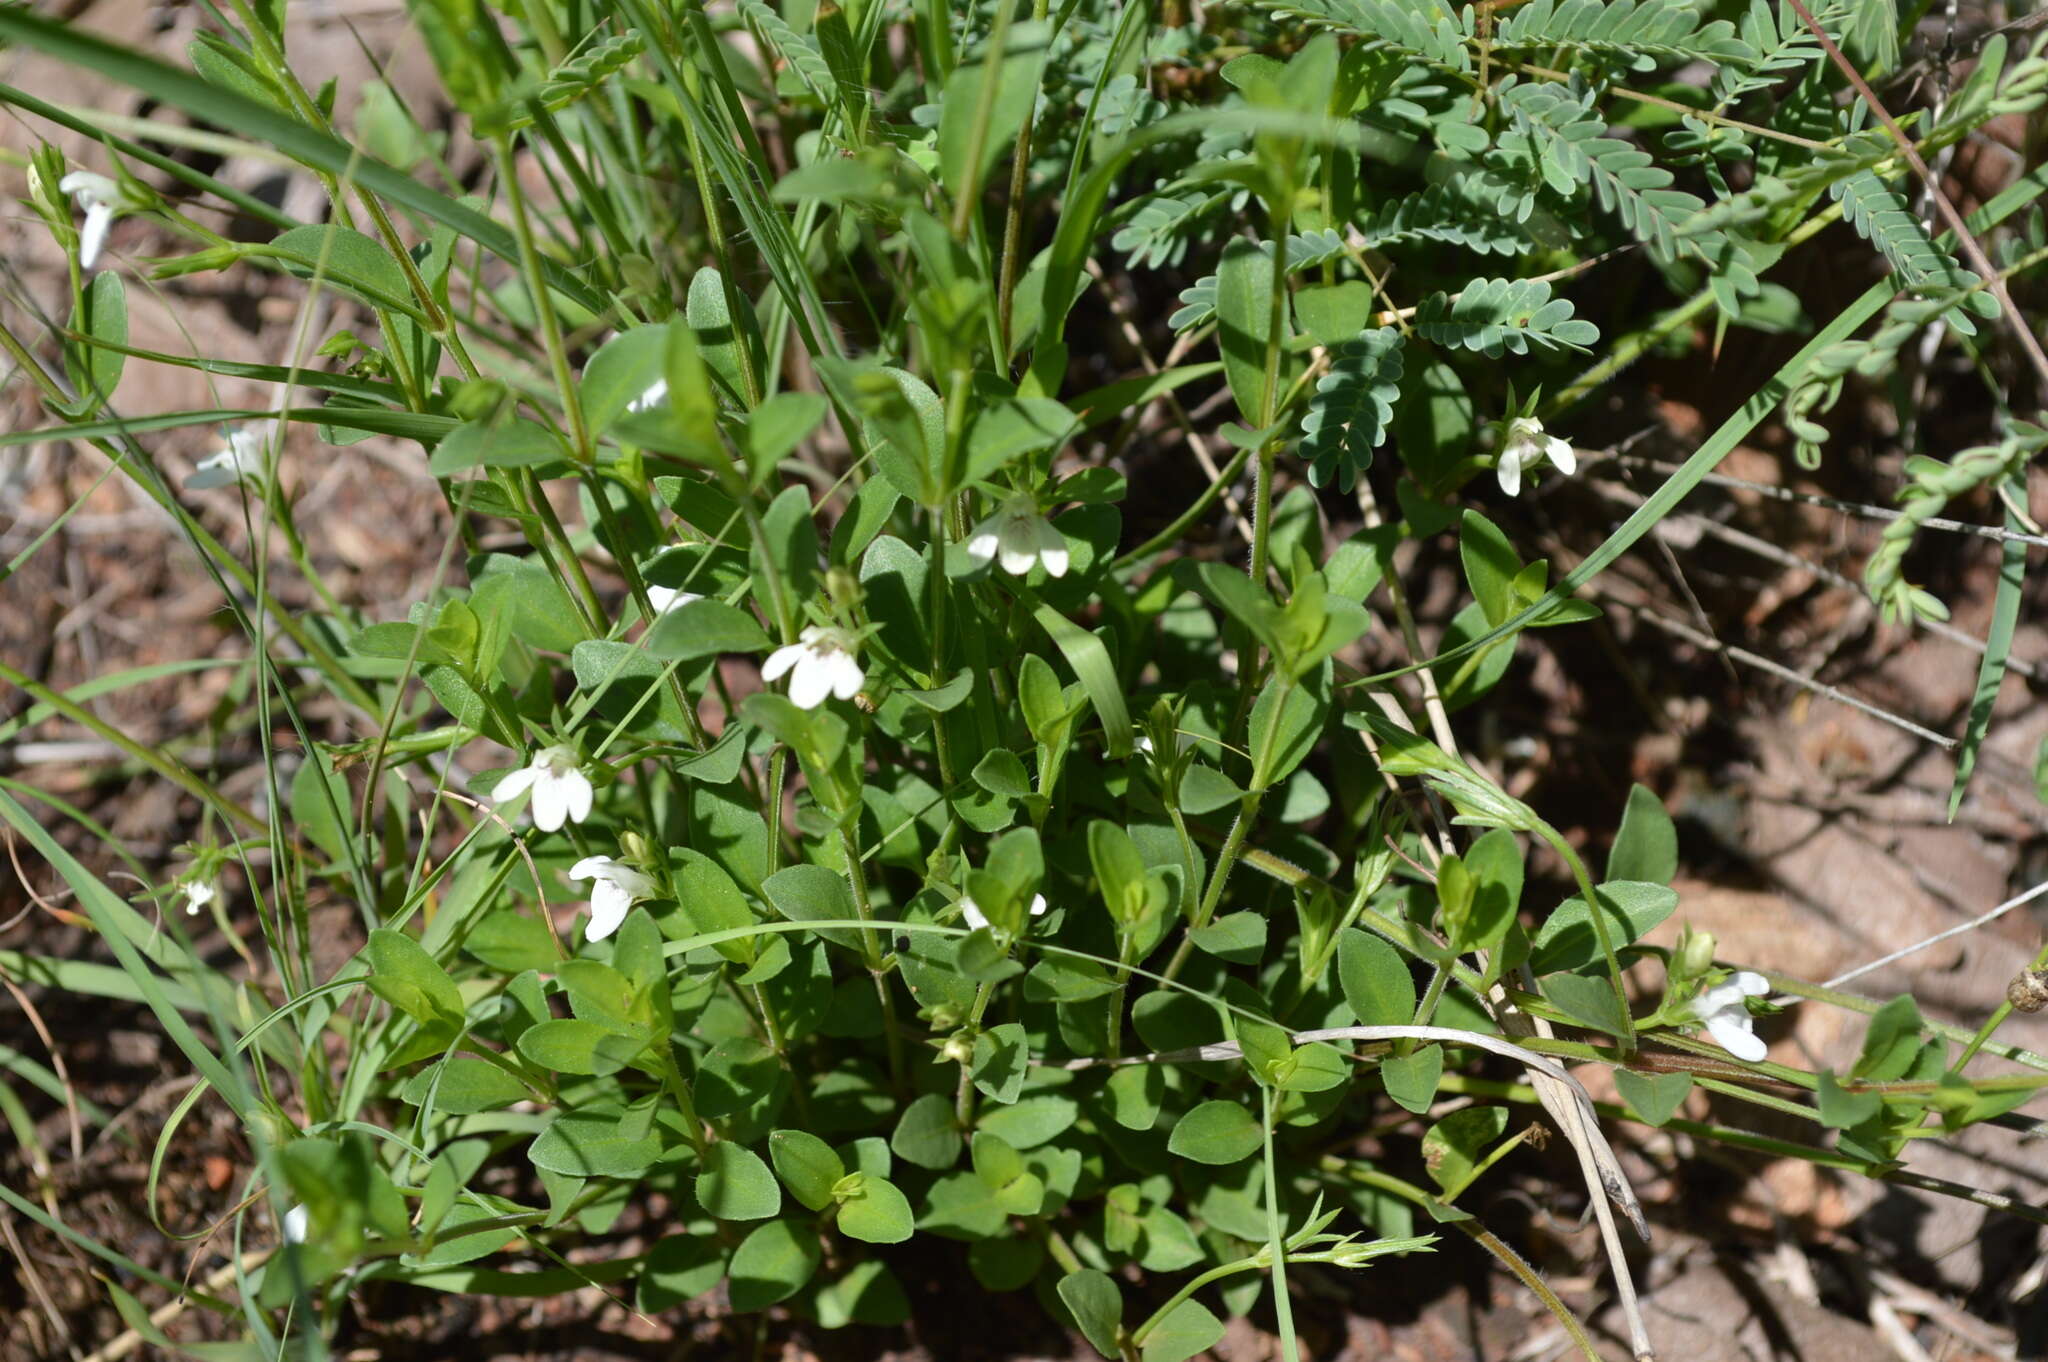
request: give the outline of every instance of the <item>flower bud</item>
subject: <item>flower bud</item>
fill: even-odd
[[[835,605],[843,607],[850,613],[862,598],[862,592],[857,578],[844,566],[835,565],[828,570],[825,583],[828,595]]]
[[[158,259],[152,265],[149,277],[160,280],[228,269],[240,261],[244,253],[240,246],[225,243],[185,255]]]
[[[1680,948],[1677,973],[1688,978],[1703,974],[1712,967],[1717,944],[1716,939],[1711,932],[1689,930]]]

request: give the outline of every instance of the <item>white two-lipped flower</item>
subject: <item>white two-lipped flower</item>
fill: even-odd
[[[649,601],[656,616],[663,615],[670,611],[703,599],[701,594],[650,584],[646,588]]]
[[[963,922],[971,929],[983,929],[989,926],[987,918],[971,896],[963,895],[960,901]],[[1048,911],[1048,903],[1042,894],[1034,894],[1030,907],[1030,916],[1034,918],[1042,916]]]
[[[309,1217],[305,1205],[294,1205],[287,1210],[282,1219],[281,1227],[284,1240],[289,1243],[303,1243],[307,1237]]]
[[[186,911],[188,915],[197,915],[217,899],[217,891],[212,881],[202,880],[194,880],[186,883],[183,887],[186,903]]]
[[[828,695],[849,700],[860,691],[866,677],[855,656],[856,642],[842,629],[811,625],[801,631],[799,642],[781,647],[770,655],[760,673],[765,682],[773,682],[790,673],[789,699],[801,708],[810,709],[820,705]]]
[[[1062,578],[1070,566],[1070,556],[1065,537],[1038,511],[1036,503],[1028,494],[1011,497],[997,512],[980,522],[973,530],[966,544],[967,555],[979,568],[998,560],[1004,571],[1020,576],[1028,574],[1034,566],[1043,565],[1049,576]]]
[[[1766,1043],[1754,1033],[1752,1019],[1745,1006],[1745,998],[1767,994],[1770,987],[1766,977],[1753,971],[1740,971],[1721,983],[1702,992],[1692,1003],[1693,1010],[1714,1040],[1736,1058],[1753,1063],[1763,1060],[1767,1052]]]
[[[585,940],[595,941],[607,937],[617,929],[634,903],[655,896],[658,888],[652,878],[636,868],[606,856],[585,857],[570,868],[569,875],[572,880],[593,880],[590,916],[585,928]]]
[[[70,196],[86,216],[80,235],[79,262],[82,269],[93,270],[103,246],[117,208],[123,203],[121,187],[112,178],[89,171],[73,171],[59,181],[59,191]]]
[[[1546,458],[1561,471],[1569,475],[1576,471],[1576,454],[1570,443],[1558,437],[1548,435],[1540,421],[1532,416],[1515,418],[1508,423],[1505,439],[1498,458],[1496,472],[1500,487],[1509,496],[1518,496],[1525,471],[1541,463]]]
[[[493,803],[504,803],[531,789],[533,822],[540,831],[551,832],[561,829],[565,821],[580,823],[587,818],[592,808],[593,788],[590,780],[583,772],[575,752],[566,746],[553,746],[538,751],[528,766],[514,771],[502,779],[492,792]]]
[[[184,484],[188,490],[202,490],[226,486],[247,480],[260,481],[266,470],[267,433],[259,427],[243,426],[227,432],[222,449],[197,463],[194,473],[187,477]]]

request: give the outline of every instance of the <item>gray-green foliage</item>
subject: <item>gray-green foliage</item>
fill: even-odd
[[[1262,1299],[1291,1339],[1290,1265],[1350,1268],[1429,1247],[1417,1224],[1470,1219],[1490,1169],[1525,1137],[1495,1098],[1422,1122],[1500,1026],[1495,990],[1568,1031],[1549,1047],[1576,1062],[1628,1061],[1639,1038],[1688,1034],[1727,970],[1694,935],[1670,952],[1644,943],[1679,904],[1676,828],[1653,792],[1617,799],[1607,873],[1444,735],[1511,685],[1522,631],[1593,618],[1573,592],[1639,539],[1780,401],[1802,459],[1819,460],[1836,400],[1938,326],[1988,360],[1998,308],[1917,212],[1896,146],[1870,128],[1789,6],[1537,0],[1504,10],[1426,0],[1304,0],[1211,9],[1211,25],[1157,26],[1145,6],[575,5],[423,0],[411,12],[462,137],[377,86],[347,141],[289,73],[280,4],[243,5],[180,69],[11,8],[0,31],[309,167],[333,209],[306,223],[111,133],[104,153],[276,229],[230,242],[129,174],[118,209],[189,240],[157,275],[268,270],[342,314],[302,368],[130,353],[125,275],[77,272],[43,428],[3,438],[89,444],[172,512],[267,652],[214,718],[303,757],[274,823],[162,749],[122,751],[246,840],[195,844],[165,886],[190,894],[239,861],[260,896],[248,945],[269,967],[246,992],[116,895],[0,790],[0,816],[65,877],[118,962],[35,961],[58,986],[140,1000],[244,1130],[273,1213],[300,1206],[312,1231],[234,1283],[261,1356],[301,1355],[284,1331],[331,1329],[367,1278],[479,1293],[618,1287],[652,1311],[722,1291],[734,1312],[793,1312],[826,1327],[901,1324],[912,1300],[889,1245],[944,1239],[985,1290],[1037,1292],[1107,1356],[1178,1362]],[[1719,329],[1816,333],[1637,513],[1558,580],[1492,488],[1574,462],[1559,436],[1629,361],[1703,314]],[[331,595],[293,519],[312,437],[335,444],[382,434],[444,489],[448,567],[417,600],[345,604]],[[2001,1115],[2016,1088],[1973,1078],[1906,1001],[1879,1011],[1854,1071],[1813,1077],[1812,1119],[1842,1132],[1830,1165],[1885,1173],[1932,1113],[1951,1129]],[[158,473],[156,433],[268,411],[131,412],[119,389],[146,359],[294,390],[289,450],[206,503]],[[1933,512],[1981,486],[2010,486],[2048,437],[2014,416],[1988,446],[1916,460],[1866,579],[1888,615],[1939,614],[1903,558]],[[1461,593],[1440,622],[1435,713],[1364,667],[1416,644],[1390,574],[1453,527]],[[1807,312],[1768,272],[1841,213],[1890,279],[1842,315]],[[2048,64],[1996,43],[1923,138],[1931,151],[2048,98]],[[292,609],[192,513],[226,507],[277,529],[307,590]],[[27,205],[68,252],[81,236],[61,154],[40,149]],[[1881,65],[1898,42],[1887,5],[1819,6],[1819,21]],[[1617,1091],[1638,1120],[1680,1123],[1692,1079],[1618,1070]],[[353,903],[365,944],[339,967],[305,935],[314,897]],[[1978,215],[1988,233],[2048,186],[2035,170]],[[659,1205],[665,1234],[620,1238],[625,1208]],[[1657,958],[1662,997],[1625,993],[1620,971]],[[1998,255],[2016,277],[2045,253],[2024,233]],[[79,122],[17,91],[24,118]],[[29,694],[58,713],[102,694]],[[1337,1029],[1409,1028],[1362,1046]],[[1755,1100],[1788,1108],[1784,1070]]]

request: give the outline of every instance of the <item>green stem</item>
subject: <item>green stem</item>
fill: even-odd
[[[770,758],[767,796],[764,802],[763,815],[767,833],[767,874],[772,875],[780,869],[783,851],[782,802],[787,771],[788,749],[778,744]]]
[[[1471,1219],[1450,1222],[1454,1227],[1488,1250],[1542,1302],[1576,1343],[1587,1362],[1601,1362],[1601,1356],[1583,1325],[1536,1271],[1511,1248]],[[1395,1196],[1428,1210],[1437,1203],[1425,1190],[1395,1176],[1332,1156],[1322,1160],[1322,1171]]]
[[[2014,1010],[2010,1002],[2002,1000],[1964,1047],[1953,1068],[1960,1074]],[[2044,944],[2031,963],[2031,968],[2037,970],[2048,966],[2048,944]]]
[[[1263,791],[1253,791],[1242,797],[1237,818],[1230,829],[1195,915],[1175,953],[1161,974],[1162,981],[1172,982],[1185,965],[1193,949],[1192,934],[1208,925],[1219,903],[1232,871],[1243,852],[1246,841],[1263,799]]]
[[[695,1108],[692,1092],[675,1061],[673,1055],[664,1043],[661,1058],[663,1080],[679,1108],[686,1137],[690,1142],[702,1167],[707,1161],[709,1142],[706,1138],[704,1125]]]
[[[984,49],[982,77],[970,132],[966,164],[970,182],[963,186],[955,203],[951,227],[953,236],[963,242],[967,240],[980,187],[978,171],[983,150],[988,140],[997,95],[1000,91],[1002,66],[1008,35],[1014,15],[1014,4],[998,3],[994,24]]]
[[[1235,480],[1254,453],[1252,447],[1240,447],[1220,471],[1218,476],[1189,507],[1158,533],[1139,546],[1116,559],[1111,568],[1113,573],[1128,567],[1165,548],[1178,544],[1185,536],[1187,530],[1220,500],[1226,488]]]
[[[1196,1291],[1219,1280],[1264,1268],[1267,1254],[1263,1252],[1208,1269],[1183,1285],[1170,1298],[1131,1333],[1131,1344],[1140,1348],[1180,1304],[1191,1298]]]
[[[1281,1362],[1300,1362],[1286,1275],[1287,1258],[1284,1223],[1278,1197],[1273,1132],[1274,1124],[1273,1089],[1262,1085],[1264,1157],[1264,1191],[1266,1204],[1269,1252],[1271,1256],[1272,1293],[1279,1331]]]
[[[577,589],[573,599],[587,627],[594,635],[603,636],[609,630],[602,603],[583,563],[537,475],[529,469],[514,473],[526,501],[541,522],[544,536],[552,540],[554,547],[550,555],[559,573],[564,569]]]
[[[972,1082],[972,1060],[961,1061],[958,1088],[956,1092],[956,1118],[961,1130],[971,1129],[974,1117],[974,1086]],[[970,1010],[969,1029],[978,1031],[993,992],[993,983],[983,982],[978,985],[975,999]]]
[[[881,950],[879,938],[873,925],[862,928],[863,952],[876,989],[884,1021],[892,1083],[899,1093],[907,1091],[902,1042],[892,993],[888,986],[887,974],[892,958]],[[865,923],[873,923],[874,914],[859,850],[850,831],[842,826],[839,831],[840,843],[858,916]]]
[[[1275,422],[1279,397],[1279,377],[1285,341],[1288,242],[1292,202],[1274,204],[1269,211],[1273,241],[1267,341],[1259,422],[1261,431],[1269,431]],[[1268,435],[1260,445],[1254,495],[1254,518],[1249,577],[1263,592],[1269,571],[1274,468],[1279,442]],[[1245,685],[1255,685],[1255,669],[1245,670]]]
[[[1011,178],[1005,212],[1005,224],[998,283],[998,333],[999,353],[995,356],[998,369],[1007,372],[1012,351],[1013,297],[1021,252],[1023,206],[1029,183],[1029,166],[1037,93],[1034,88],[1030,108],[1019,131],[1014,151]],[[1042,23],[1049,14],[1049,0],[1034,0],[1033,19]]]
[[[501,133],[492,139],[494,157],[511,214],[524,284],[539,324],[554,383],[569,426],[572,458],[580,465],[589,465],[594,459],[593,444],[551,293],[548,287],[525,198],[519,182],[511,137]]]
[[[1588,914],[1608,969],[1609,981],[1617,999],[1622,1026],[1623,1054],[1633,1053],[1637,1046],[1637,1039],[1621,966],[1610,936],[1603,909],[1583,860],[1555,828],[1539,820],[1534,830],[1567,862],[1587,906]]]

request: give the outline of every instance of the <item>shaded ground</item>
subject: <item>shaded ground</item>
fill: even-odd
[[[1723,956],[1821,980],[1970,919],[2048,872],[2048,822],[2034,790],[2034,754],[2048,727],[2035,682],[2010,677],[1971,797],[1948,823],[1949,757],[1897,727],[1654,627],[1638,609],[1749,650],[1944,734],[1959,731],[1977,660],[1961,642],[1882,628],[1853,583],[1880,525],[1740,488],[1710,487],[1599,584],[1607,622],[1526,643],[1501,703],[1470,722],[1474,752],[1582,844],[1604,838],[1632,780],[1651,785],[1687,834],[1680,918],[1718,933]],[[1658,1233],[1638,1268],[1654,1336],[1671,1359],[1787,1358],[2048,1356],[2042,1244],[2032,1225],[1961,1202],[1629,1128],[1618,1135]],[[1024,1295],[987,1297],[944,1249],[914,1246],[892,1261],[913,1295],[915,1329],[826,1333],[800,1321],[727,1317],[716,1300],[645,1317],[596,1288],[546,1301],[462,1300],[394,1289],[363,1301],[344,1348],[362,1357],[1004,1359],[1092,1357]],[[247,653],[206,576],[163,515],[78,447],[51,443],[0,450],[0,561],[12,559],[78,497],[86,504],[0,591],[0,658],[58,689],[134,666]],[[37,1143],[0,1143],[0,1181],[172,1280],[204,1282],[227,1262],[220,1237],[173,1242],[152,1223],[145,1191],[152,1146],[187,1086],[148,1014],[17,981],[0,1003],[0,1044],[61,1067],[78,1098],[118,1115],[78,1137],[65,1108],[19,1087]],[[1530,1295],[1475,1247],[1451,1237],[1436,1258],[1389,1263],[1362,1275],[1302,1274],[1303,1344],[1315,1359],[1543,1359],[1566,1343]],[[1659,477],[1644,461],[1676,462],[1795,344],[1745,344],[1708,363],[1704,339],[1684,360],[1645,363],[1615,406],[1581,414],[1576,443],[1628,451],[1519,504],[1488,507],[1564,565],[1591,549]],[[447,522],[416,454],[375,440],[334,451],[295,441],[285,459],[315,563],[345,601],[384,611],[425,594]],[[120,764],[120,753],[80,724],[50,721],[0,752],[0,774],[78,805],[159,874],[200,827],[194,802]],[[0,1359],[84,1356],[124,1330],[90,1259],[26,1217],[0,1210]],[[1577,1182],[1556,1143],[1498,1169],[1472,1207],[1583,1315],[1618,1333]],[[261,799],[249,735],[212,726],[234,676],[226,667],[133,686],[91,702],[96,716]],[[133,289],[135,345],[274,361],[296,315],[293,288],[222,297],[214,280]],[[1876,997],[1911,988],[1928,1012],[1973,1027],[2039,943],[2048,912],[2019,911],[1855,982]],[[1748,482],[1883,504],[1902,458],[1884,410],[1846,411],[1826,468],[1810,476],[1794,470],[1772,425],[1720,469]],[[238,1129],[205,1102],[177,1130],[153,1209],[168,1230],[194,1235],[235,1208],[249,1164]],[[310,81],[362,69],[347,19],[372,53],[397,53],[396,84],[417,77],[418,54],[387,9],[300,5],[291,50],[312,60]],[[70,923],[53,874],[26,859],[0,874],[0,952],[97,959],[93,935]],[[1913,1170],[2038,1203],[2048,1196],[2039,1147],[1991,1130],[1912,1150]],[[1995,544],[1931,534],[1912,571],[1953,605],[1961,634],[1982,638],[1996,572]],[[0,222],[7,323],[33,335],[63,295],[43,229],[18,211]],[[1133,484],[1157,498],[1133,505],[1133,543],[1193,494],[1183,447],[1149,429],[1128,455]],[[262,401],[256,390],[136,362],[119,393],[133,413]],[[1764,1028],[1784,1058],[1843,1067],[1856,1053],[1862,1026],[1844,1013],[1809,1005]],[[1968,375],[1926,374],[1923,447],[1948,453],[1982,434]],[[108,0],[74,7],[97,30],[182,50],[195,12]],[[1461,593],[1449,544],[1427,545],[1406,572],[1430,643]],[[127,97],[15,53],[0,79],[86,107],[141,113]],[[1816,303],[1867,283],[1867,250],[1816,252],[1796,286]],[[231,160],[217,173],[310,213],[307,185]],[[213,440],[195,428],[154,437],[150,449],[174,481]],[[187,498],[211,531],[242,550],[248,537],[228,493]],[[1277,1355],[1259,1317],[1235,1323],[1214,1356],[1238,1362]],[[1693,1097],[1698,1109],[1766,1135],[1811,1141],[1815,1132]],[[2015,657],[2048,668],[2038,591],[2031,594]],[[47,423],[23,383],[0,394],[10,429]],[[100,844],[53,816],[60,836],[128,891]],[[166,251],[146,224],[119,225],[116,254]],[[335,912],[326,939],[338,962],[353,948],[351,912]],[[653,1209],[619,1226],[621,1252],[661,1227]],[[1405,663],[1386,628],[1361,665]],[[274,565],[287,605],[309,603],[288,562]],[[1332,534],[1356,528],[1357,507],[1326,499]],[[2014,1025],[2008,1039],[2048,1045],[2048,1026]],[[197,1339],[208,1318],[195,1310],[169,1327]],[[1956,505],[1953,517],[1989,523],[1988,506]],[[0,141],[24,149],[31,131],[14,123]],[[231,945],[217,934],[202,941],[225,965]],[[170,1294],[127,1281],[150,1308]],[[1413,1138],[1380,1152],[1413,1160]]]

